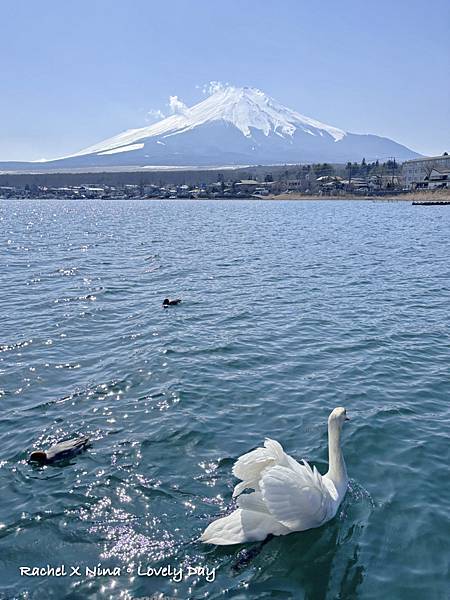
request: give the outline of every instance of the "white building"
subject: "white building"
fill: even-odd
[[[450,169],[446,170],[442,169],[433,169],[427,179],[428,183],[426,187],[429,189],[444,188],[450,188]]]
[[[433,171],[438,172],[433,174],[433,179],[435,180],[439,178],[437,173],[446,174],[450,171],[450,155],[441,155],[443,156],[431,157],[427,157],[406,161],[403,163],[402,170],[405,184],[407,188],[412,189],[418,188],[438,187],[434,184],[429,186],[430,177]]]

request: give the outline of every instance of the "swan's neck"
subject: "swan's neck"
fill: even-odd
[[[328,424],[328,431],[329,457],[329,470],[327,475],[333,482],[339,493],[343,493],[347,487],[348,479],[346,467],[341,447],[341,428],[335,424]]]

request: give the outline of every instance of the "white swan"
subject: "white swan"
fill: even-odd
[[[342,425],[347,418],[345,408],[337,407],[331,413],[328,419],[329,471],[323,476],[305,461],[300,464],[285,452],[279,442],[266,438],[263,448],[258,448],[240,457],[233,466],[233,474],[242,481],[234,488],[233,497],[239,496],[237,500],[238,508],[232,513],[211,523],[201,535],[200,540],[206,543],[221,545],[228,545],[247,542],[262,541],[270,534],[277,536],[318,527],[333,518],[346,493],[348,482],[347,472],[341,448],[340,439]],[[248,488],[255,490],[248,494],[239,495]]]

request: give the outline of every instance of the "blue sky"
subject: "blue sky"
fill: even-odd
[[[52,158],[70,153],[129,128],[147,125],[152,109],[169,113],[168,96],[177,95],[189,105],[203,99],[201,86],[212,80],[258,87],[282,103],[306,115],[349,131],[388,136],[424,154],[439,154],[450,149],[450,2],[446,0],[381,0],[370,2],[351,0],[313,2],[302,0],[169,0],[79,0],[72,2],[49,0],[0,0],[2,29],[0,37],[0,160]]]

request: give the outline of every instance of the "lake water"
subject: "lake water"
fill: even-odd
[[[449,460],[450,337],[449,332],[450,256],[450,208],[412,206],[408,203],[336,202],[164,201],[15,201],[1,201],[0,388],[0,599],[182,598],[430,600],[448,598],[449,540],[448,511],[450,493]],[[296,459],[307,458],[323,473],[327,468],[327,415],[337,405],[345,405],[351,418],[342,437],[351,486],[336,518],[322,528],[271,540],[263,546],[208,547],[195,540],[210,521],[232,508],[233,462],[241,454],[261,444],[265,436],[276,438]],[[65,464],[40,468],[25,462],[29,451],[83,432],[92,436],[92,448]],[[19,567],[66,565],[67,577],[20,577]],[[165,566],[183,570],[184,580],[138,575],[143,570]],[[99,565],[121,568],[121,576],[88,577],[84,568]],[[183,304],[164,311],[160,304],[165,296],[182,297]],[[69,578],[70,567],[80,566],[80,574]]]

